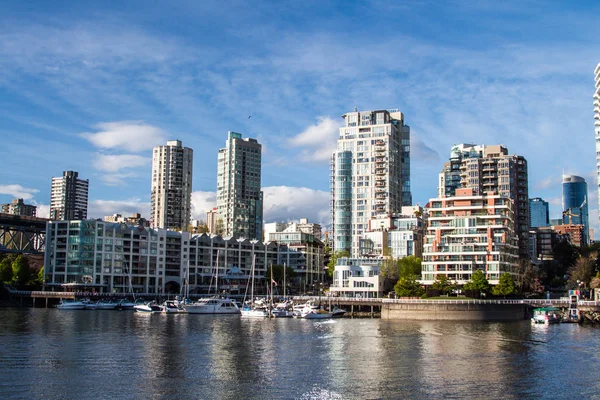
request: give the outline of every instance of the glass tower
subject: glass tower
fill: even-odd
[[[587,197],[587,183],[583,177],[572,175],[563,175],[562,189],[563,189],[562,197],[563,219],[563,224],[581,224],[584,228],[584,235],[582,242],[585,244],[589,243],[589,223]]]
[[[529,198],[530,220],[530,227],[532,228],[549,226],[549,203],[540,198]]]

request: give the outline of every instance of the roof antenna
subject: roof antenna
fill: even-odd
[[[357,112],[357,108],[356,105],[354,108],[354,112]]]

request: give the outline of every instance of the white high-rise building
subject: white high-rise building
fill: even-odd
[[[78,179],[78,172],[72,171],[64,171],[62,177],[52,177],[50,208],[50,219],[55,220],[78,220],[87,218],[89,180]]]
[[[594,113],[595,136],[596,148],[596,161],[598,189],[598,193],[599,209],[600,207],[600,63],[598,63],[594,71],[595,75],[595,92],[593,97]]]
[[[217,198],[218,219],[216,223],[217,229],[225,236],[231,236],[262,240],[263,208],[263,194],[261,190],[261,154],[262,146],[254,138],[242,138],[242,134],[234,132],[228,132],[226,147],[219,150],[218,157]]]
[[[410,190],[410,127],[404,124],[403,114],[397,110],[360,111],[355,111],[343,115],[346,124],[340,128],[337,150],[333,154],[331,160],[331,209],[334,250],[350,250],[353,257],[357,257],[359,252],[359,240],[368,227],[369,220],[377,215],[399,213],[403,205],[410,205],[412,200]]]
[[[152,178],[152,192],[151,196],[152,208],[151,213],[152,227],[157,228],[187,231],[190,222],[191,210],[192,177],[193,165],[193,149],[182,146],[182,142],[178,140],[168,141],[165,146],[156,146],[153,151]]]

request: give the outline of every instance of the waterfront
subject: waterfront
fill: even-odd
[[[600,386],[598,382],[600,332],[596,327],[565,324],[550,326],[533,326],[527,321],[500,323],[433,321],[389,321],[377,319],[343,319],[320,322],[294,319],[274,320],[241,320],[239,316],[141,315],[130,312],[59,311],[54,309],[0,309],[0,398],[45,399],[159,398],[188,399],[249,399],[253,398],[278,399],[505,398],[563,398],[568,397],[599,398]]]

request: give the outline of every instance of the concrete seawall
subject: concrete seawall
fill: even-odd
[[[467,321],[514,321],[526,319],[527,314],[527,305],[521,304],[489,304],[457,303],[459,304],[444,303],[420,302],[418,303],[391,303],[383,304],[381,314],[381,319],[416,320],[444,320]]]

